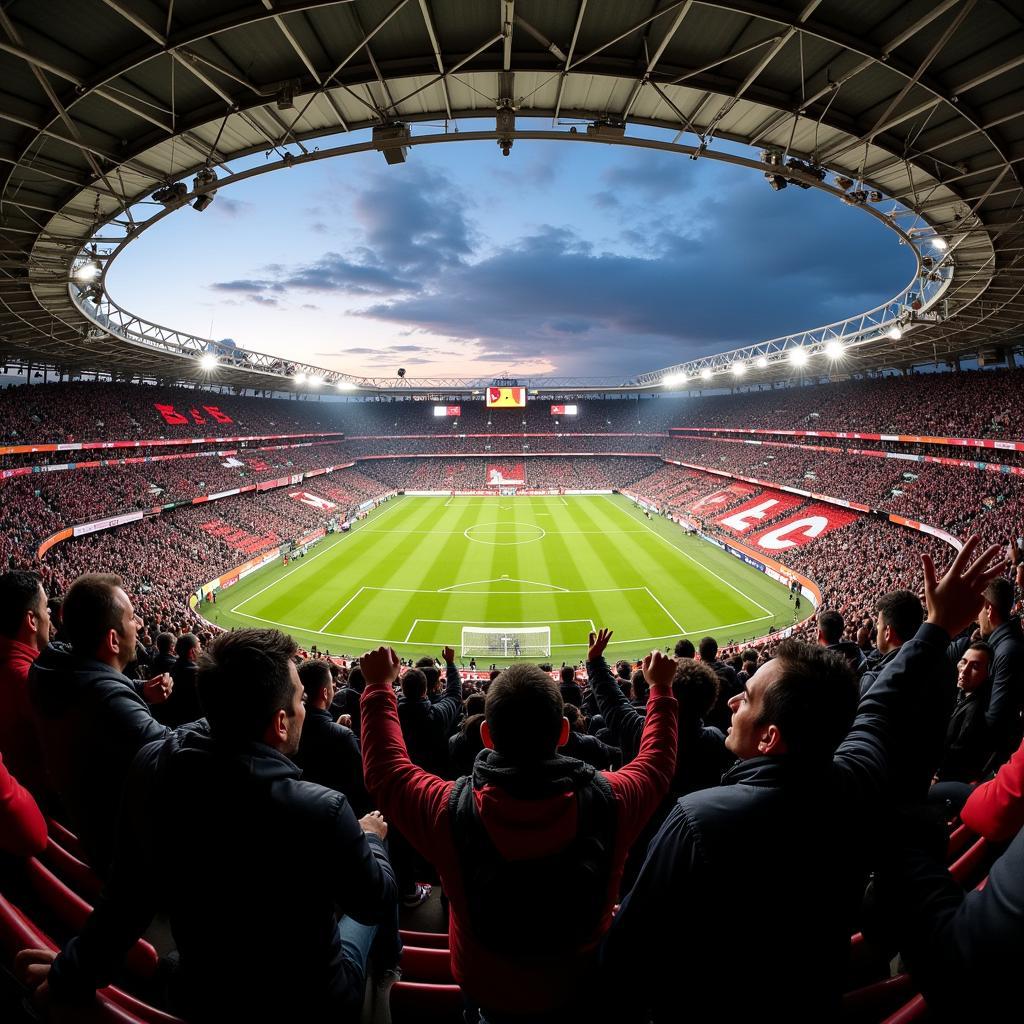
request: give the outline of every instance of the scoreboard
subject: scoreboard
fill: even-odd
[[[526,408],[526,387],[499,387],[495,386],[487,388],[486,399],[486,408]]]

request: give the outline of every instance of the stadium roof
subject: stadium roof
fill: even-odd
[[[898,341],[879,331],[850,349],[845,370],[902,366],[1018,343],[1024,317],[1024,16],[1017,0],[806,0],[800,3],[574,0],[51,0],[1,0],[0,19],[0,353],[70,369],[131,372],[165,379],[203,379],[196,358],[206,343],[126,314],[102,296],[101,313],[68,282],[86,244],[97,244],[101,285],[108,255],[149,221],[175,211],[183,201],[138,206],[157,190],[211,168],[222,185],[236,173],[231,162],[263,152],[268,168],[316,158],[314,139],[377,127],[375,139],[351,148],[376,148],[392,163],[423,140],[419,125],[443,123],[436,141],[482,137],[503,140],[537,136],[532,118],[546,118],[561,137],[581,121],[576,141],[622,142],[622,125],[645,125],[674,130],[681,152],[711,156],[719,139],[742,142],[828,169],[903,204],[891,221],[908,236],[942,235],[949,247],[934,258],[941,281],[919,317]],[[216,372],[218,383],[281,388],[289,370],[276,355],[224,359]],[[760,370],[751,362],[748,382],[793,375],[792,367],[779,358]],[[639,365],[633,381],[590,382],[657,385],[669,371]],[[466,388],[484,381],[402,381],[402,387]],[[350,385],[389,389],[397,382],[348,378]],[[188,187],[187,203],[218,185],[213,180]],[[567,387],[588,382],[532,380],[529,385]],[[408,140],[401,125],[417,127]]]

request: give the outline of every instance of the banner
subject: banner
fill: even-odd
[[[802,504],[802,498],[781,492],[768,491],[760,494],[735,508],[716,520],[719,525],[738,535],[744,534],[755,528],[761,523],[793,509]]]
[[[525,485],[525,470],[524,463],[492,463],[487,465],[486,472],[486,483],[488,487],[501,486],[520,486]]]
[[[486,404],[487,408],[524,408],[526,404],[526,387],[490,387],[487,389]]]
[[[550,408],[551,415],[556,416],[574,416],[578,414],[578,406],[575,404],[552,404]]]
[[[461,405],[436,405],[432,407],[434,417],[457,417],[461,416]]]
[[[746,497],[754,493],[758,488],[744,483],[734,483],[723,489],[706,496],[689,507],[691,513],[699,515],[709,515],[722,508],[726,507],[738,499]]]
[[[335,503],[306,491],[289,492],[289,497],[306,505],[321,511],[330,511],[338,507]]]
[[[777,525],[754,539],[753,543],[763,550],[770,552],[780,552],[796,547],[801,547],[818,537],[849,524],[857,518],[856,514],[829,504],[817,503],[799,512],[789,519]]]
[[[140,510],[119,515],[88,523],[76,525],[72,529],[72,535],[76,537],[123,525],[128,523],[142,520],[144,513]]]

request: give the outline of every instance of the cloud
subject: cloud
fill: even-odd
[[[246,215],[256,208],[256,204],[247,201],[230,198],[221,193],[209,208],[215,214],[233,219]]]

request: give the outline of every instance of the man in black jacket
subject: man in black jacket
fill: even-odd
[[[32,666],[29,675],[29,693],[48,773],[63,802],[70,824],[83,843],[93,868],[103,875],[110,864],[117,810],[125,777],[136,754],[146,744],[166,737],[170,730],[153,718],[149,705],[165,702],[174,688],[170,675],[162,674],[146,681],[133,682],[122,673],[134,658],[140,622],[118,576],[93,574],[79,577],[70,587],[64,599],[62,633],[71,644],[51,643]]]
[[[334,721],[329,710],[335,691],[333,676],[328,661],[309,658],[298,667],[298,674],[306,695],[306,715],[300,745],[294,759],[303,772],[303,778],[345,794],[356,813],[364,813],[370,809],[370,800],[365,788],[361,755],[357,739],[352,730]]]
[[[154,647],[154,654],[151,661],[151,667],[155,674],[165,672],[172,673],[177,663],[177,656],[173,653],[176,641],[174,634],[169,632],[163,632],[157,635]]]
[[[866,666],[866,660],[863,652],[857,644],[843,639],[845,630],[845,621],[841,613],[833,609],[824,609],[818,613],[817,620],[818,630],[817,641],[819,645],[844,657],[858,678]]]
[[[936,773],[937,784],[930,795],[948,798],[953,795],[945,783],[973,783],[980,779],[993,753],[993,739],[985,718],[993,658],[993,649],[985,642],[975,642],[964,652],[957,665],[958,677],[956,703],[947,728],[942,760]],[[956,812],[969,793],[970,787],[963,785]]]
[[[132,768],[126,788],[115,866],[94,913],[47,970],[44,961],[31,972],[36,984],[47,978],[51,998],[63,1003],[91,999],[94,989],[107,983],[128,948],[141,935],[157,907],[167,908],[180,959],[172,990],[174,1009],[192,1021],[265,1021],[342,1022],[359,1020],[369,953],[378,929],[389,934],[389,967],[398,960],[396,886],[383,842],[388,827],[376,811],[358,821],[343,794],[305,781],[288,757],[298,746],[304,720],[303,690],[293,662],[295,641],[278,631],[246,629],[220,635],[200,661],[200,695],[208,714],[210,737],[183,730],[144,748]]]
[[[701,639],[699,646],[700,660],[714,671],[719,680],[719,690],[715,705],[707,716],[708,724],[724,731],[728,726],[730,717],[729,702],[733,696],[740,692],[742,688],[734,669],[718,659],[718,642],[712,637],[708,636]]]
[[[446,687],[442,698],[432,703],[427,694],[428,681],[420,669],[409,668],[401,678],[402,698],[399,702],[398,712],[404,738],[412,761],[429,772],[443,777],[446,773],[448,739],[462,711],[462,684],[453,649],[446,646],[442,652],[446,667]]]
[[[739,759],[718,786],[682,797],[652,842],[638,881],[625,900],[607,938],[605,974],[613,991],[619,979],[644,977],[645,986],[627,986],[634,1005],[622,1008],[623,1020],[654,1010],[655,1020],[678,1020],[681,994],[692,1019],[756,1020],[764,1016],[766,999],[793,1020],[834,1020],[838,1015],[851,933],[863,891],[863,877],[874,832],[872,823],[895,784],[894,765],[916,777],[912,751],[928,751],[935,737],[921,737],[926,724],[943,722],[928,705],[945,705],[952,688],[945,646],[977,613],[983,591],[1002,566],[989,567],[1000,548],[993,546],[972,565],[967,565],[979,542],[975,536],[966,543],[941,581],[928,557],[923,557],[929,620],[891,662],[859,705],[856,680],[846,661],[821,648],[786,640],[733,701],[728,747]],[[740,966],[722,952],[744,936],[752,943]],[[672,942],[650,944],[649,935],[672,935]],[[907,748],[899,760],[892,759],[896,748]]]
[[[176,654],[174,667],[170,670],[174,686],[169,699],[155,714],[157,719],[173,728],[196,720],[203,716],[198,697],[197,686],[198,659],[201,653],[201,642],[195,634],[187,633],[178,638],[175,645]]]
[[[1024,637],[1020,621],[1011,615],[1014,599],[1014,584],[1009,578],[1001,577],[992,582],[984,596],[984,603],[978,619],[981,636],[994,650],[991,688],[985,716],[995,742],[998,764],[1006,759],[1021,742],[1022,734],[1021,712],[1024,707]]]
[[[865,668],[860,678],[860,694],[865,694],[885,666],[892,661],[901,645],[916,634],[924,618],[924,611],[917,595],[907,590],[900,590],[889,593],[878,599],[874,607],[876,615],[876,649],[879,655],[875,660],[865,659]]]

